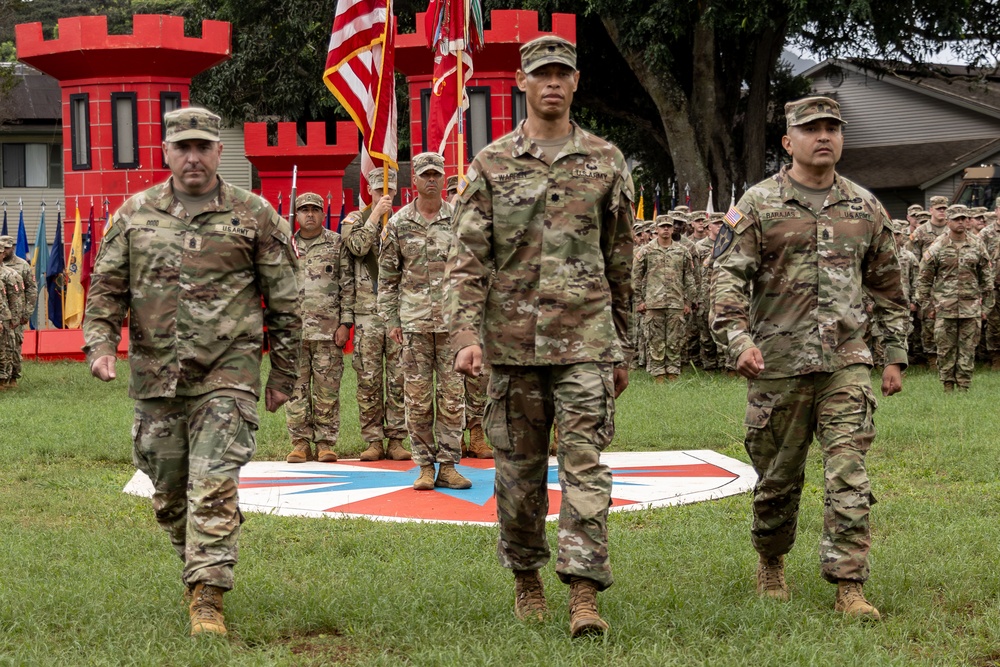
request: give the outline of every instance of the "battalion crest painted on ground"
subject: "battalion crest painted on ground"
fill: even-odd
[[[353,460],[325,463],[290,464],[274,461],[252,462],[243,467],[240,484],[240,506],[245,511],[312,517],[365,517],[377,520],[481,524],[496,524],[496,507],[493,492],[494,469],[492,460],[464,459],[457,469],[474,483],[469,490],[413,491],[412,485],[419,469],[410,461],[364,462]],[[756,479],[752,466],[709,450],[656,452],[614,452],[602,454],[602,460],[613,470],[612,512],[678,505],[713,499],[750,491]],[[557,520],[561,495],[554,457],[550,462],[548,489],[550,505],[547,520]],[[138,471],[124,489],[126,493],[150,497],[153,489],[149,479]]]

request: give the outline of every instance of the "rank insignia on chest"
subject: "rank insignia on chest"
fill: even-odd
[[[202,238],[198,235],[190,232],[185,235],[184,244],[184,248],[189,251],[200,251],[202,246]]]

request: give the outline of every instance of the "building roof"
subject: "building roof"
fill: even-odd
[[[912,187],[927,188],[944,178],[993,154],[1000,151],[1000,139],[972,139],[968,140],[858,148],[845,148],[836,169],[839,173],[871,189],[894,189]]]
[[[10,92],[13,104],[13,116],[19,123],[62,123],[61,93],[58,81],[51,77],[23,64],[16,64],[15,75],[21,80]]]

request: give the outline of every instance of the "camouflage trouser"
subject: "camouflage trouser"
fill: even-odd
[[[464,419],[464,388],[461,375],[454,370],[454,357],[447,332],[433,333],[404,332],[402,356],[404,375],[404,399],[406,424],[411,440],[412,455],[414,462],[421,466],[436,463],[460,463],[461,447]]]
[[[465,430],[469,430],[474,427],[481,426],[487,399],[487,384],[490,373],[489,365],[484,362],[481,374],[477,377],[464,376],[465,420]]]
[[[748,385],[748,404],[745,421],[747,432],[745,446],[758,476],[753,501],[752,543],[757,552],[766,556],[780,556],[790,551],[794,542],[808,450],[815,434],[822,448],[825,483],[824,525],[819,548],[822,576],[832,582],[842,579],[864,582],[869,576],[868,554],[870,547],[869,509],[873,501],[864,459],[875,436],[873,416],[877,403],[871,387],[868,367],[858,364],[830,373],[818,373],[786,378],[750,381]]]
[[[357,398],[362,439],[367,443],[381,441],[385,438],[404,440],[407,435],[403,399],[403,376],[400,346],[387,335],[384,322],[380,317],[371,315],[357,315],[354,327],[354,345],[352,357],[352,365],[357,374]]]
[[[919,313],[912,312],[909,314],[910,320],[910,327],[907,339],[908,345],[908,353],[912,355],[920,355],[924,354],[922,339],[923,324]]]
[[[680,374],[683,350],[687,334],[683,309],[651,309],[646,311],[649,339],[649,371],[654,377],[666,374]]]
[[[645,320],[644,315],[633,310],[633,328],[631,337],[635,352],[635,356],[632,363],[632,368],[645,368],[647,362],[646,357],[646,343]]]
[[[709,321],[708,304],[701,304],[699,308],[695,313],[693,317],[697,325],[699,338],[701,366],[705,370],[716,370],[720,365],[716,344],[712,336]]]
[[[925,354],[930,355],[936,355],[937,353],[934,331],[935,322],[933,318],[928,318],[922,311],[921,316],[921,345]]]
[[[298,363],[298,375],[291,398],[286,404],[286,420],[291,439],[317,443],[326,442],[332,449],[338,440],[340,421],[339,391],[344,368],[342,349],[332,341],[303,340]]]
[[[943,382],[952,382],[961,387],[970,388],[975,365],[975,353],[980,334],[981,318],[942,318],[934,319],[934,331],[936,344],[938,351],[938,365],[939,379]]]
[[[133,430],[133,463],[150,478],[154,487],[152,504],[157,522],[168,534],[172,544],[184,563],[183,580],[190,585],[201,582],[228,590],[233,587],[233,571],[238,555],[237,541],[243,516],[238,507],[239,469],[250,460],[256,449],[255,431],[259,428],[256,404],[251,398],[236,398],[216,391],[202,396],[136,400]]]
[[[995,291],[996,305],[987,314],[985,339],[987,350],[992,353],[996,353],[1000,352],[1000,291]]]
[[[612,476],[610,468],[600,462],[600,454],[614,436],[614,394],[611,363],[581,363],[572,365],[541,367],[495,366],[490,379],[484,425],[495,455],[495,492],[500,529],[498,554],[501,565],[514,569],[539,569],[549,561],[550,551],[545,531],[545,518],[548,513],[549,455],[549,436],[554,420],[559,432],[558,479],[562,493],[558,533],[557,575],[566,584],[573,575],[595,580],[602,591],[613,583],[608,551],[607,515],[611,500]]]
[[[24,332],[23,331],[23,325],[18,325],[12,332],[12,370],[10,379],[15,380],[22,377],[22,352]]]
[[[8,383],[12,378],[13,365],[12,348],[14,344],[13,335],[9,320],[6,320],[0,330],[0,383]]]

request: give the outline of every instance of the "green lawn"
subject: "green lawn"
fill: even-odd
[[[612,630],[607,640],[568,640],[567,590],[548,566],[543,573],[553,614],[544,625],[522,625],[512,617],[513,578],[495,562],[496,528],[291,518],[250,514],[242,535],[236,590],[225,597],[229,639],[189,640],[177,558],[153,520],[148,500],[120,493],[133,472],[130,453],[131,403],[126,395],[127,364],[119,363],[119,380],[106,386],[90,378],[83,363],[26,364],[21,389],[0,394],[0,665],[602,665],[1000,665],[1000,464],[999,375],[980,369],[971,393],[944,396],[936,377],[918,369],[907,374],[902,395],[883,400],[876,418],[879,434],[868,462],[878,503],[873,512],[872,578],[865,591],[884,614],[881,625],[860,625],[832,611],[834,588],[819,577],[817,549],[823,499],[819,453],[810,458],[797,547],[787,561],[793,599],[788,605],[760,600],[754,595],[748,495],[682,507],[613,514],[609,520],[615,585],[598,599]],[[744,383],[737,379],[687,372],[677,384],[655,385],[640,372],[619,403],[614,450],[713,449],[742,460]],[[341,456],[361,451],[352,371],[348,363],[343,388]],[[289,447],[281,414],[263,414],[257,459],[281,459]]]

